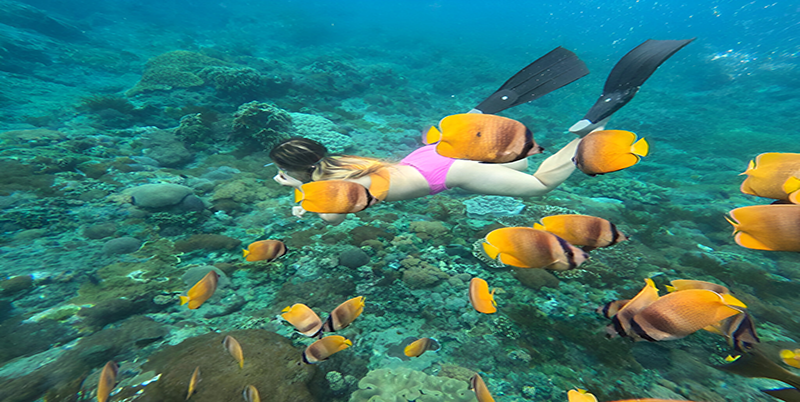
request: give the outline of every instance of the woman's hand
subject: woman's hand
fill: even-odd
[[[278,183],[284,186],[299,187],[304,183],[292,177],[281,171],[279,171],[277,175],[273,179]]]

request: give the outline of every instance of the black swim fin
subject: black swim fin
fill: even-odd
[[[508,80],[495,92],[476,107],[473,111],[488,114],[494,114],[517,105],[535,100],[588,74],[589,71],[584,62],[577,57],[574,53],[562,47],[558,47],[525,67]]]
[[[647,40],[629,52],[614,66],[605,83],[601,96],[585,115],[583,119],[571,127],[569,131],[580,134],[586,134],[598,126],[600,122],[608,118],[632,99],[642,85],[660,65],[675,53],[696,38],[684,40]]]
[[[800,402],[800,392],[795,388],[781,388],[777,389],[763,390],[761,391],[775,398],[782,400],[786,402]]]

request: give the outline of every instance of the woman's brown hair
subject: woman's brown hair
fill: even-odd
[[[370,175],[385,167],[389,167],[394,165],[374,158],[337,154],[329,154],[327,148],[318,142],[307,138],[294,137],[278,143],[270,152],[270,158],[279,168],[289,171],[302,172],[309,175],[313,181],[343,179],[354,179]]]

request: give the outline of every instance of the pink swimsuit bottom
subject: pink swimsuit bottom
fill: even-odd
[[[398,164],[411,166],[418,170],[427,181],[430,188],[430,194],[433,195],[448,189],[445,183],[447,174],[451,166],[456,159],[444,157],[438,154],[435,149],[437,144],[430,144],[422,147],[414,151],[401,160]]]

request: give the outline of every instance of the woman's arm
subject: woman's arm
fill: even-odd
[[[572,141],[560,150],[543,161],[533,176],[537,178],[547,189],[546,191],[551,191],[566,180],[575,169],[573,159],[581,139],[579,138]]]

